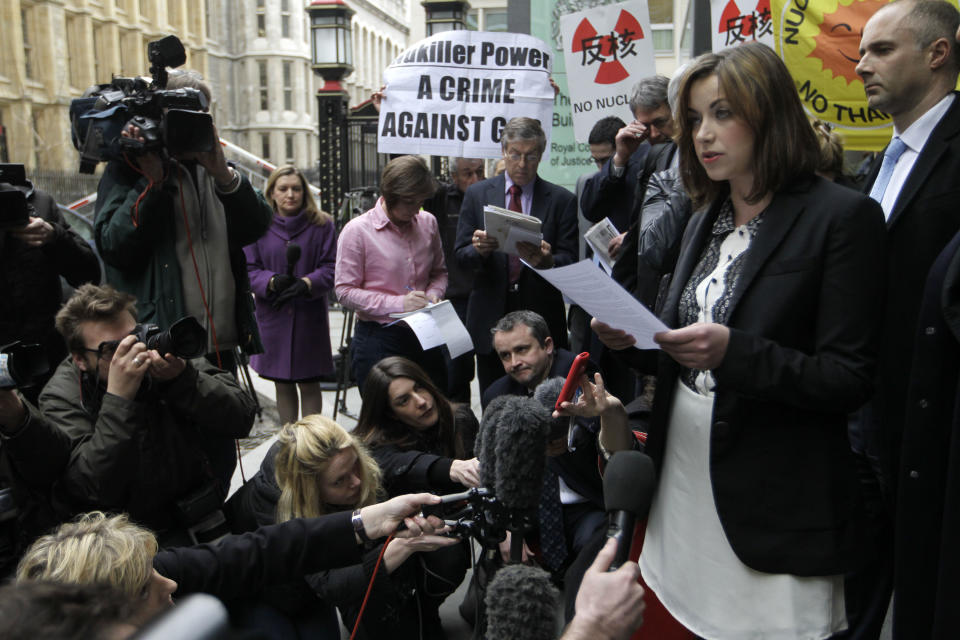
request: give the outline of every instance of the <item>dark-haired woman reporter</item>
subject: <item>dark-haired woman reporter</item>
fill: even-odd
[[[414,489],[442,493],[458,492],[480,484],[477,458],[472,457],[473,445],[479,426],[470,406],[450,403],[443,395],[423,369],[406,358],[393,356],[381,360],[370,369],[363,392],[364,401],[354,434],[368,445],[383,473],[384,488],[390,496],[406,493]]]
[[[748,45],[698,57],[684,77],[677,112],[682,177],[697,209],[687,227],[661,314],[667,326],[679,328],[659,334],[658,383],[647,447],[660,473],[640,562],[644,578],[674,617],[701,637],[712,639],[771,638],[775,639],[828,638],[847,627],[842,575],[857,566],[868,548],[862,536],[866,521],[847,433],[847,415],[871,397],[883,290],[877,267],[883,264],[884,218],[876,202],[816,176],[818,146],[788,71],[773,51],[763,45]],[[594,321],[595,328],[609,347],[625,348],[632,339]]]
[[[353,433],[369,447],[382,472],[383,485],[389,496],[406,493],[413,487],[438,494],[454,493],[480,485],[478,462],[472,455],[473,445],[479,425],[469,406],[450,404],[423,369],[410,360],[395,356],[382,359],[371,368],[366,379],[360,416]],[[423,617],[439,625],[439,606],[461,584],[470,563],[468,543],[464,543],[418,555],[416,559],[422,566],[421,603]]]

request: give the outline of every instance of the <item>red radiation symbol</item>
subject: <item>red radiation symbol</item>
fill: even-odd
[[[754,34],[757,30],[769,32],[770,14],[770,0],[759,0],[754,11],[744,15],[734,0],[729,0],[722,13],[719,22],[718,32],[722,33],[733,30],[738,31],[738,35],[747,38],[756,35],[764,35],[764,33]]]
[[[630,75],[621,62],[622,58],[637,54],[634,43],[644,38],[641,25],[631,13],[622,9],[613,31],[608,34],[600,35],[588,19],[584,17],[575,31],[571,51],[583,54],[582,65],[589,66],[595,63],[599,63],[595,79],[596,84],[612,84],[622,81]]]

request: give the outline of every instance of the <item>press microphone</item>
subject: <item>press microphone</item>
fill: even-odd
[[[607,538],[614,538],[617,542],[617,549],[609,570],[614,571],[628,561],[636,522],[646,518],[652,498],[656,479],[652,459],[645,454],[637,451],[620,451],[613,454],[607,464],[603,479],[603,486],[605,506],[609,518],[608,523]]]
[[[494,493],[506,512],[505,528],[511,531],[510,562],[520,563],[522,559],[523,534],[532,528],[536,521],[543,485],[543,477],[546,460],[546,447],[551,413],[533,398],[512,395],[505,402],[495,434],[494,448],[496,461],[494,480]]]
[[[505,395],[494,398],[488,405],[483,413],[475,444],[475,450],[479,464],[479,476],[484,487],[494,487],[496,460],[495,443],[497,426],[500,420],[506,405],[512,396]]]
[[[552,418],[552,413],[557,400],[565,384],[564,378],[558,377],[554,377],[546,380],[536,387],[533,397],[550,412],[548,441],[552,441],[567,435],[571,427],[571,417],[565,416],[561,416],[557,418]]]
[[[485,601],[487,629],[485,637],[490,640],[501,640],[505,638],[516,640],[556,640],[558,633],[556,612],[559,605],[559,593],[553,584],[548,573],[541,568],[520,564],[511,564],[499,569],[488,586]]]
[[[301,257],[301,248],[299,244],[291,241],[286,245],[286,263],[287,261],[286,275],[293,276],[294,267]]]
[[[551,413],[533,399],[521,396],[510,396],[504,405],[496,432],[494,445],[496,461],[494,480],[494,492],[505,507],[515,510],[537,510],[539,503],[546,457],[547,435]]]

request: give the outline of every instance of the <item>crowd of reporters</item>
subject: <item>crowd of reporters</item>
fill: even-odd
[[[600,170],[579,183],[577,196],[537,174],[547,137],[537,121],[517,117],[503,128],[504,174],[478,181],[474,160],[462,158],[452,168],[453,184],[438,186],[424,162],[405,155],[389,162],[383,172],[382,198],[337,235],[330,219],[316,208],[301,172],[280,168],[268,181],[266,198],[226,161],[219,146],[210,152],[109,162],[100,186],[94,238],[110,284],[102,285],[95,255],[25,184],[33,214],[24,228],[1,232],[4,283],[19,311],[3,321],[3,341],[36,340],[53,360],[52,372],[26,394],[0,388],[0,571],[19,585],[3,588],[0,618],[19,637],[125,637],[190,592],[213,594],[225,603],[233,625],[261,637],[340,637],[335,610],[361,637],[445,637],[438,608],[466,576],[471,547],[426,507],[444,494],[482,495],[492,483],[523,505],[523,527],[513,517],[499,552],[475,565],[471,590],[487,592],[486,608],[469,614],[492,633],[526,625],[552,638],[551,620],[510,618],[519,583],[536,585],[555,617],[565,588],[565,638],[628,638],[643,617],[643,589],[636,583],[641,573],[673,619],[701,638],[876,638],[894,583],[896,637],[949,637],[953,614],[940,603],[951,587],[931,586],[955,552],[917,559],[902,539],[916,517],[936,547],[950,527],[949,459],[929,470],[914,423],[895,424],[899,412],[948,430],[956,417],[941,410],[936,421],[908,406],[908,390],[895,384],[913,370],[909,401],[927,410],[935,387],[956,382],[956,366],[940,359],[957,348],[948,337],[939,356],[922,339],[953,335],[958,224],[945,212],[930,226],[888,189],[919,189],[909,171],[937,171],[960,156],[945,142],[932,170],[922,144],[898,176],[889,153],[867,176],[870,198],[843,177],[838,139],[819,121],[811,125],[783,61],[764,45],[747,45],[696,58],[672,80],[659,77],[640,82],[630,105],[636,119],[617,128],[599,122],[590,144]],[[865,26],[858,69],[872,105],[893,116],[897,139],[931,141],[954,121],[959,14],[940,0],[902,0],[881,10]],[[658,351],[635,348],[634,337],[594,319],[565,323],[561,295],[535,272],[575,262],[578,212],[590,223],[610,217],[619,232],[607,252],[618,259],[611,276],[676,329],[657,334]],[[607,572],[614,557],[602,479],[609,462],[621,450],[645,451],[658,469],[640,562]],[[353,433],[319,414],[317,379],[332,370],[326,305],[330,290],[359,320],[351,352],[364,405]],[[276,383],[283,424],[259,471],[227,501],[236,459],[233,441],[251,432],[255,401],[236,382],[235,346]],[[448,292],[473,338],[484,415],[480,424],[468,405],[473,363],[423,348],[393,313],[417,311]],[[487,203],[541,219],[544,239],[508,255],[482,227]],[[574,361],[570,340],[592,353],[578,397],[558,402],[559,386]],[[893,68],[878,42],[901,39],[931,53]],[[167,329],[186,316],[199,322],[183,337],[160,342],[150,324]],[[914,482],[929,471],[941,482],[925,492],[943,496],[921,504]],[[52,302],[61,274],[77,289],[62,306]],[[912,348],[937,366],[942,378],[927,380]],[[32,264],[30,288],[5,271]],[[944,198],[938,181],[921,183],[933,205]],[[922,77],[915,88],[895,82],[910,72]],[[900,437],[911,468],[898,469]]]

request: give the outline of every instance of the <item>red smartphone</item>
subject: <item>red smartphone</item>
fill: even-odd
[[[569,371],[564,384],[555,404],[555,409],[559,410],[562,402],[572,401],[575,391],[580,385],[580,378],[584,374],[589,357],[589,352],[581,352],[575,359]]]

